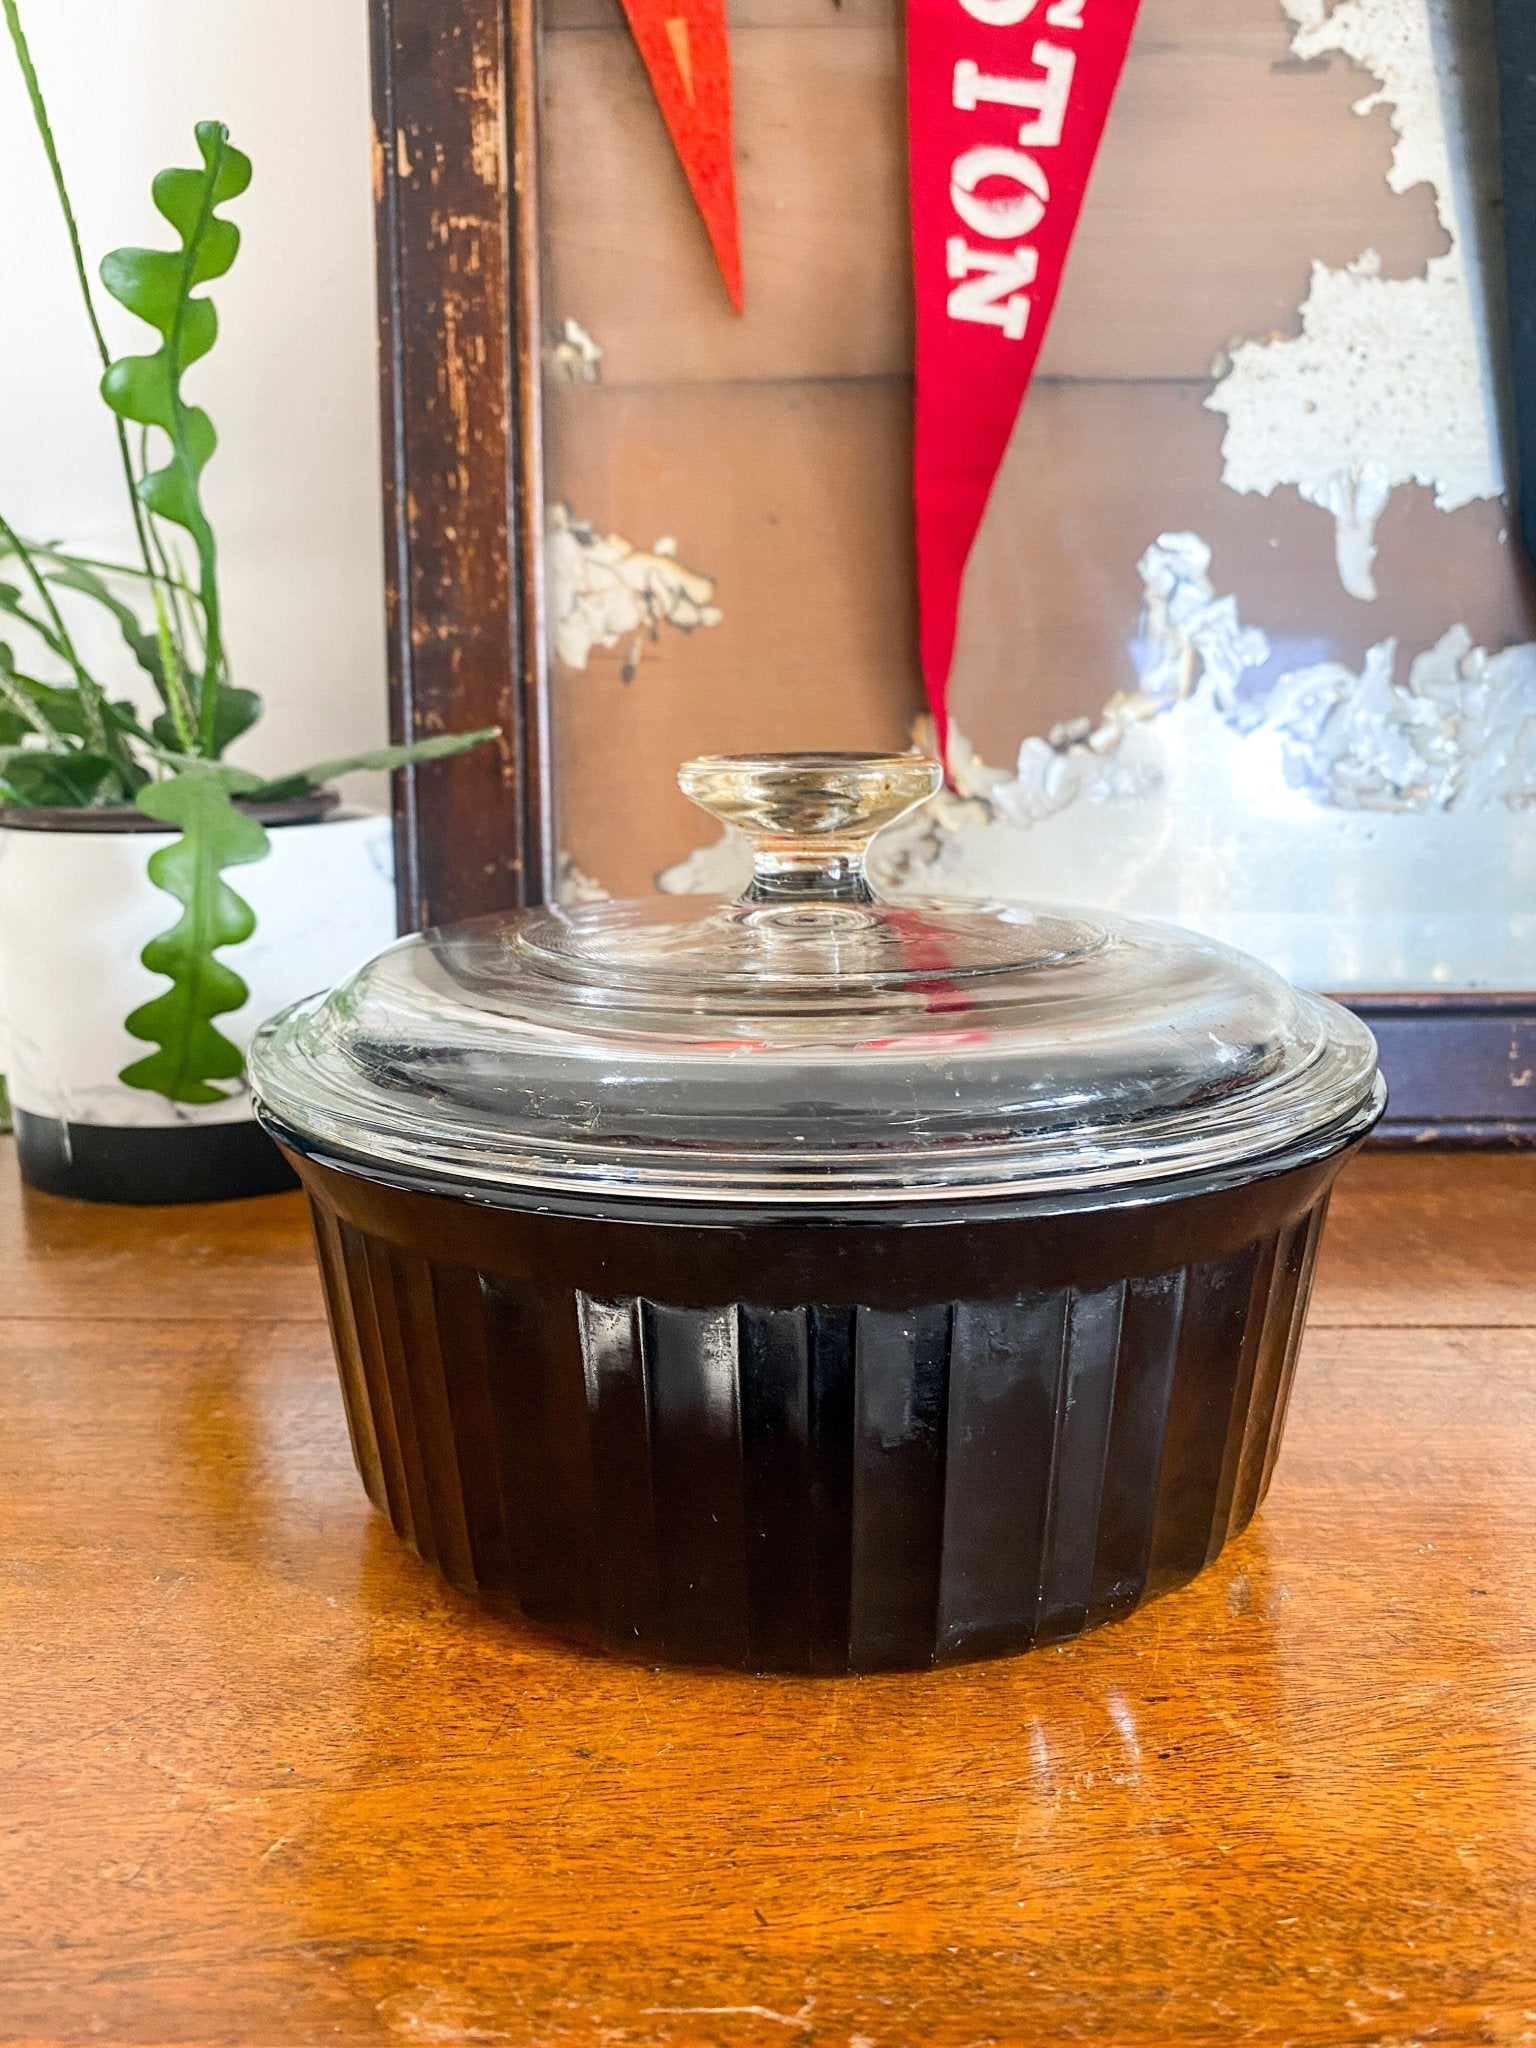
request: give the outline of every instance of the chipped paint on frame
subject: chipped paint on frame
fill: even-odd
[[[687,633],[721,624],[723,612],[713,601],[716,586],[710,576],[684,566],[677,558],[677,543],[669,537],[658,540],[646,551],[615,533],[603,534],[559,504],[550,513],[548,539],[554,644],[557,657],[566,668],[584,671],[594,650],[613,650],[627,642],[623,673],[627,682],[634,675],[643,641],[656,641],[664,624]]]
[[[1303,63],[1340,53],[1378,81],[1353,109],[1361,116],[1386,105],[1397,140],[1386,178],[1395,194],[1427,182],[1450,246],[1413,278],[1385,278],[1373,249],[1342,270],[1315,262],[1298,338],[1240,343],[1207,403],[1226,416],[1223,480],[1233,491],[1265,495],[1287,484],[1335,519],[1337,570],[1344,588],[1362,602],[1375,599],[1375,528],[1393,490],[1410,482],[1429,487],[1443,512],[1501,494],[1503,481],[1496,428],[1490,416],[1495,380],[1478,266],[1474,199],[1452,164],[1466,163],[1472,140],[1448,57],[1467,22],[1451,0],[1339,0],[1330,13],[1322,0],[1280,0],[1295,27],[1291,49]]]
[[[587,330],[574,318],[567,317],[562,324],[559,338],[547,351],[549,366],[556,376],[569,383],[595,383],[600,381],[604,351]]]
[[[1134,684],[1111,698],[1100,717],[1026,738],[1011,771],[988,764],[952,725],[949,790],[875,841],[869,867],[878,887],[896,896],[934,894],[1103,904],[1192,924],[1268,957],[1298,981],[1341,988],[1528,985],[1536,952],[1536,851],[1528,821],[1536,803],[1536,645],[1483,651],[1460,624],[1403,667],[1390,638],[1372,648],[1357,671],[1337,661],[1290,668],[1210,579],[1211,550],[1197,534],[1160,535],[1138,565],[1144,591]],[[681,893],[737,893],[751,873],[746,844],[730,834],[662,873],[660,887]]]

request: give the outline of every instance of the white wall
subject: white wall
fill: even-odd
[[[245,237],[233,274],[213,287],[222,327],[216,351],[189,375],[186,388],[211,412],[222,441],[205,476],[205,495],[220,535],[234,679],[264,695],[268,714],[237,757],[272,771],[382,742],[386,729],[365,0],[20,0],[93,270],[104,251],[128,241],[167,246],[173,237],[148,200],[151,175],[165,165],[196,163],[193,122],[221,118],[256,166],[251,191],[228,210]],[[130,554],[131,540],[109,415],[96,394],[98,367],[71,275],[63,230],[7,40],[0,52],[0,508],[15,526],[96,552]],[[150,349],[152,332],[98,294],[113,351]],[[371,777],[352,791],[382,800],[383,781]]]

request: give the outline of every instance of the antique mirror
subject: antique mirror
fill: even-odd
[[[1036,377],[1018,418],[966,576],[949,698],[951,787],[919,825],[882,850],[888,887],[1106,903],[1213,931],[1361,1008],[1383,1039],[1396,1137],[1507,1140],[1536,1131],[1536,594],[1515,508],[1526,279],[1504,259],[1503,196],[1517,257],[1532,235],[1519,84],[1536,61],[1530,24],[1478,0],[1144,0]],[[733,311],[619,0],[373,0],[385,426],[396,722],[402,732],[497,720],[503,747],[404,777],[397,797],[403,918],[412,924],[539,897],[731,886],[741,858],[675,790],[677,762],[703,750],[902,746],[926,737],[912,575],[910,296],[902,11],[896,0],[736,0],[729,14],[745,306]]]

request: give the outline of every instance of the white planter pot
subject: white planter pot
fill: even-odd
[[[263,1192],[294,1184],[281,1156],[255,1123],[243,1080],[217,1105],[183,1105],[120,1082],[119,1071],[152,1049],[123,1028],[128,1014],[169,986],[139,961],[144,944],[176,922],[179,905],[147,879],[147,859],[175,836],[161,831],[38,829],[0,824],[0,1070],[7,1074],[22,1173],[33,1185],[90,1199],[129,1201],[201,1200]],[[272,851],[265,860],[228,871],[227,880],[257,914],[252,938],[217,955],[244,978],[251,994],[241,1009],[216,1019],[218,1030],[244,1051],[259,1024],[290,1002],[337,981],[396,936],[391,827],[386,816],[341,814],[317,822],[269,824]]]

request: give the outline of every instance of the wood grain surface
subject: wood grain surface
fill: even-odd
[[[1196,1585],[1091,1638],[1021,1659],[914,1678],[778,1682],[617,1668],[481,1615],[398,1548],[353,1478],[298,1198],[163,1213],[96,1209],[18,1193],[5,1148],[0,1227],[0,2043],[285,2047],[299,2043],[720,2044],[720,2048],[1010,2048],[1033,2044],[1536,2043],[1536,1563],[1536,1157],[1367,1156],[1340,1186],[1276,1488],[1254,1528]]]

